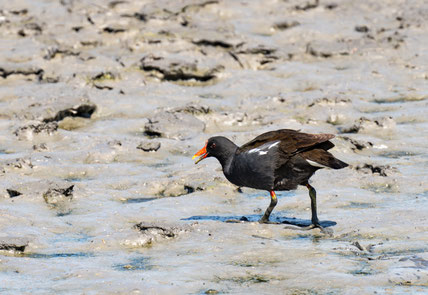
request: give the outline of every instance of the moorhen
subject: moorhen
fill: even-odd
[[[312,227],[321,227],[317,216],[316,199],[316,191],[308,182],[309,178],[319,169],[324,168],[340,169],[349,166],[344,162],[335,158],[328,150],[335,146],[329,139],[335,138],[333,134],[309,134],[289,129],[282,129],[261,134],[249,142],[239,147],[227,138],[219,136],[209,138],[204,147],[193,156],[193,158],[200,156],[195,164],[208,157],[216,157],[221,164],[225,177],[232,183],[240,187],[247,187],[270,191],[271,201],[259,223],[269,223],[269,217],[277,202],[277,198],[274,191],[295,190],[299,184],[308,187],[311,201],[312,219]]]

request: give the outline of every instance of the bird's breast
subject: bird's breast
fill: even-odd
[[[275,167],[273,150],[265,150],[261,149],[252,153],[251,151],[244,153],[236,154],[229,168],[224,171],[226,178],[235,185],[240,186],[268,190],[272,190],[274,183],[274,173]]]

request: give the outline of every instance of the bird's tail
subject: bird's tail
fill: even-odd
[[[323,149],[313,149],[313,150],[306,152],[301,153],[301,156],[307,160],[310,164],[314,166],[319,165],[318,167],[327,167],[335,169],[341,169],[346,167],[350,165],[336,158],[330,153],[326,151]]]

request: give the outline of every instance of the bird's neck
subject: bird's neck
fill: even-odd
[[[218,159],[221,165],[222,165],[223,171],[225,171],[229,169],[233,160],[234,156],[234,152],[233,154],[230,154],[229,157],[219,157]]]
[[[218,161],[219,161],[222,166],[224,172],[225,171],[226,172],[231,166],[231,164],[235,156],[236,151],[238,148],[237,146],[233,144],[233,147],[232,145],[226,149],[225,150],[224,152],[217,156]]]

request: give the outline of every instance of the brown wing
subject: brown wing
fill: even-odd
[[[327,141],[335,137],[333,134],[313,134],[303,133],[295,130],[289,129],[281,129],[279,130],[267,132],[258,136],[249,142],[240,147],[237,152],[238,153],[246,152],[250,150],[258,147],[269,142],[280,141],[280,148],[284,153],[289,155],[304,151],[319,144],[323,144],[324,145],[323,149],[328,149],[334,146],[331,142]]]
[[[348,166],[348,164],[336,158],[330,153],[323,149],[318,147],[307,151],[305,151],[299,154],[306,160],[309,160],[321,165],[335,169],[340,169]]]

